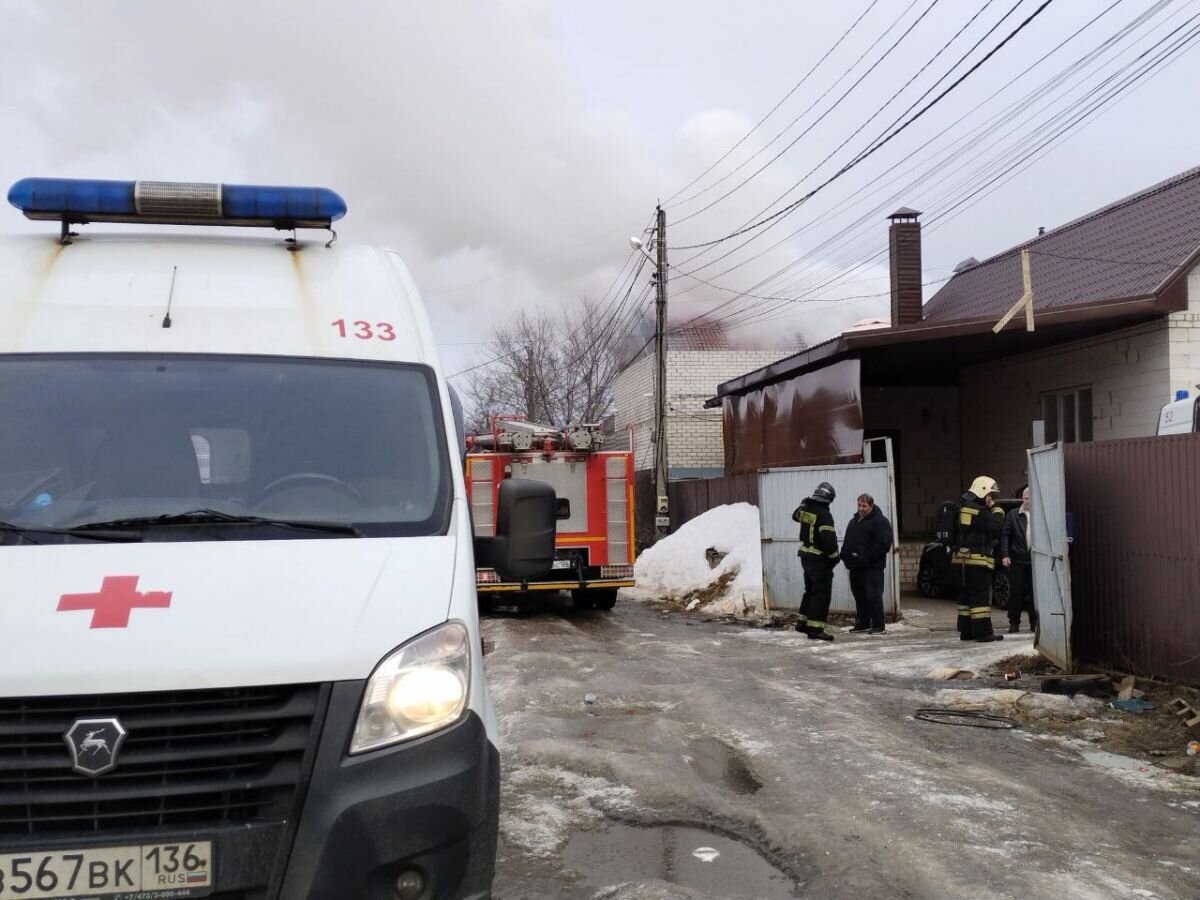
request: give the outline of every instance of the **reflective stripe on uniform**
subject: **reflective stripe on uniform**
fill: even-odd
[[[831,525],[824,525],[819,527],[818,531],[825,531],[834,532],[836,535],[836,530],[835,526]]]
[[[827,624],[825,622],[813,620],[807,620],[807,624],[810,629],[817,630],[823,630]]]
[[[813,546],[802,544],[800,547],[799,552],[818,556],[824,556],[825,554],[815,547]]]
[[[975,619],[990,618],[991,612],[990,607],[972,607],[970,610],[970,618]]]

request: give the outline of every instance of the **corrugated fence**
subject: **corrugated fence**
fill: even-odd
[[[719,505],[739,502],[758,503],[758,475],[744,475],[705,479],[691,479],[668,482],[668,493],[673,531],[686,522]],[[654,542],[655,496],[652,470],[642,470],[635,474],[635,511],[638,547],[648,546]]]
[[[1076,656],[1132,673],[1165,676],[1200,684],[1200,436],[1196,434],[1065,445],[1065,470],[1067,509],[1072,521],[1073,542],[1070,551],[1074,619],[1072,642]]]

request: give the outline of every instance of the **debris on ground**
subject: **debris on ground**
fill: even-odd
[[[1110,697],[1113,693],[1112,685],[1107,676],[1100,674],[1090,674],[1041,676],[1041,690],[1046,693],[1060,694],[1068,696],[1074,696],[1081,693],[1100,698]]]
[[[1133,676],[1127,676],[1119,682],[1116,688],[1118,692],[1118,700],[1124,700],[1133,699],[1136,688],[1136,678]]]
[[[643,552],[635,563],[635,577],[639,589],[633,596],[641,595],[677,608],[692,608],[708,614],[749,617],[764,610],[760,531],[758,508],[748,503],[737,503],[716,507],[685,523],[676,531]]]
[[[932,680],[970,680],[974,678],[975,674],[968,670],[951,667],[939,667],[928,673],[927,677]]]
[[[1093,698],[1085,696],[1069,697],[1061,695],[1036,693],[1017,689],[942,689],[937,692],[935,698],[939,705],[954,709],[1009,716],[1024,721],[1052,719],[1079,720],[1097,714],[1102,708],[1101,704]]]
[[[1130,698],[1112,701],[1109,705],[1113,708],[1126,712],[1139,713],[1145,712],[1156,708],[1154,704],[1143,699]]]
[[[948,708],[924,707],[916,710],[914,718],[931,723],[957,726],[999,729],[1011,729],[1019,726],[1014,718],[975,711],[959,710]]]
[[[1019,671],[1025,676],[1058,673],[1058,668],[1045,657],[1038,653],[1013,654],[1001,659],[989,668],[989,673],[998,676],[1003,676],[1006,672]]]
[[[1184,725],[1200,738],[1200,713],[1181,697],[1175,697],[1168,706],[1170,712],[1181,719]]]

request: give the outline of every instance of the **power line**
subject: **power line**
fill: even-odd
[[[1168,0],[1162,0],[1159,5],[1143,13],[1127,24],[1115,35],[1107,39],[1098,47],[1041,85],[1025,97],[1012,104],[998,115],[967,133],[961,138],[957,139],[956,144],[970,140],[976,145],[984,145],[980,135],[972,136],[982,129],[989,130],[994,130],[1002,124],[1004,120],[1016,114],[1028,111],[1025,105],[1031,98],[1035,99],[1062,82],[1082,65],[1088,64],[1098,58],[1098,54],[1107,50],[1114,42],[1123,37],[1134,29],[1142,26],[1148,18],[1156,14]],[[1118,3],[1114,2],[1094,17],[1024,70],[1014,81],[1020,78],[1037,67],[1101,18],[1109,13]],[[801,233],[816,225],[814,221],[749,259],[735,265],[726,270],[723,275],[763,255],[773,249],[787,242]],[[940,175],[944,178],[944,171],[936,158],[928,171],[914,182],[891,197],[892,201],[905,190],[910,190],[915,186],[935,175]],[[762,280],[755,286],[748,290],[753,291],[779,277],[785,272],[799,264],[802,260],[797,260],[772,275]],[[871,214],[867,214],[841,231],[839,235],[843,236],[859,228]],[[944,135],[980,108],[978,106],[941,131],[937,137]],[[955,151],[952,143],[942,155],[947,157]],[[893,171],[907,160],[903,160],[890,167],[887,171]],[[987,100],[991,99],[1010,85],[1007,85],[989,96]],[[718,308],[728,306],[739,298],[735,297],[733,301],[727,301]],[[847,201],[842,202],[833,211],[846,206]],[[826,245],[839,236],[835,235],[833,239],[822,242],[822,246]],[[873,259],[883,255],[881,251],[870,259]],[[854,267],[860,269],[869,260]],[[908,171],[914,171],[919,166],[911,166]],[[745,311],[736,311],[728,316],[732,316]],[[960,164],[956,168],[963,168],[966,164]],[[856,203],[860,201],[856,197],[852,202]],[[819,285],[817,289],[821,288],[827,285]],[[896,183],[897,178],[890,183]],[[881,208],[877,206],[876,211]]]
[[[707,248],[760,228],[789,214],[809,200],[818,193],[884,147],[924,115],[964,82],[1039,16],[1055,0],[1043,0],[1036,10],[961,76],[907,120],[870,146],[827,179],[799,199],[773,214],[720,238],[700,243],[670,248],[674,250],[682,250]]]
[[[523,351],[525,350],[521,350],[507,351],[494,358],[485,361],[454,373],[446,377],[451,379],[487,366]]]
[[[914,190],[935,173],[945,175],[936,159],[938,155],[948,160],[954,153],[956,145],[983,144],[984,135],[995,128],[998,120],[1027,110],[1026,104],[1046,91],[1057,80],[1062,79],[1126,30],[1141,25],[1143,18],[1155,14],[1157,8],[1144,13],[1098,48],[985,122],[962,135],[939,153],[928,171],[898,191],[818,247],[827,245],[833,240],[844,236],[863,225],[873,216],[901,197],[906,192]],[[761,251],[713,276],[719,278],[767,254],[827,220],[828,216],[848,206],[858,205],[865,197],[878,194],[886,187],[899,181],[903,176],[920,168],[921,163],[912,166],[889,181],[881,184],[878,177],[891,173],[908,162],[907,158],[898,161],[875,177],[867,190],[856,192],[834,207],[819,219],[815,219]],[[929,145],[943,137],[993,99],[1040,65],[1114,9],[1121,0],[1115,1],[1021,72],[1010,82],[997,90],[930,139]],[[802,261],[796,260],[749,290],[754,290],[781,276]],[[731,255],[727,253],[691,271],[699,271]],[[677,293],[684,294],[699,287],[698,283]],[[1160,6],[1171,1],[1160,0]]]
[[[931,222],[943,219],[974,198],[981,191],[1006,175],[1030,158],[1040,154],[1048,145],[1060,143],[1072,129],[1098,114],[1104,107],[1145,78],[1151,76],[1178,56],[1200,37],[1200,26],[1196,26],[1164,49],[1139,70],[1129,75],[1118,85],[1081,112],[1073,115],[1067,123],[1024,156],[1019,158],[976,191],[960,199],[945,210],[938,212]],[[1133,61],[1126,63],[1120,71],[1111,75],[1090,91],[1087,96],[1093,96],[1122,73],[1129,70],[1191,24],[1200,18],[1199,14],[1187,20],[1168,34],[1167,38],[1137,56]],[[1166,266],[1178,266],[1178,261],[1152,260],[1120,260],[1102,257],[1074,257],[1043,250],[1031,250],[1032,253],[1069,259],[1089,260],[1121,265]],[[739,324],[771,317],[764,314],[768,311],[745,317]],[[876,257],[884,255],[882,250]]]
[[[872,0],[867,7],[841,36],[792,88],[750,129],[743,135],[741,139],[705,170],[680,189],[663,203],[664,207],[675,201],[678,196],[686,191],[710,173],[733,153],[779,109],[790,97],[794,95],[841,44],[871,11],[880,0]],[[687,203],[714,188],[760,153],[762,148],[740,166],[710,186],[680,202]],[[808,109],[765,145],[768,146],[789,129],[806,114]],[[876,45],[872,44],[867,53]],[[882,34],[875,43],[882,39]],[[832,89],[832,85],[826,92]]]
[[[930,4],[900,36],[833,104],[786,146],[766,163],[737,185],[700,209],[676,220],[676,224],[681,224],[707,211],[741,189],[778,160],[808,134],[839,106],[897,47],[932,10],[940,0],[931,0]],[[900,17],[901,19],[918,1],[914,0]],[[692,245],[669,249],[693,249]],[[896,26],[894,22],[888,31]]]

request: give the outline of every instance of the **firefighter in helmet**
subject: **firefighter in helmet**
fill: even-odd
[[[1004,510],[994,501],[1000,491],[994,479],[988,476],[977,477],[961,499],[954,562],[960,568],[961,578],[957,622],[961,640],[984,642],[1002,640],[1004,635],[994,634],[991,617],[991,590],[994,566],[994,550],[1003,530]]]
[[[803,570],[805,587],[796,630],[805,634],[809,639],[832,641],[834,636],[827,630],[827,617],[832,599],[833,572],[839,560],[837,537],[830,506],[836,495],[834,488],[827,482],[823,482],[800,505],[793,513],[792,519],[800,524],[800,547],[798,552]]]

